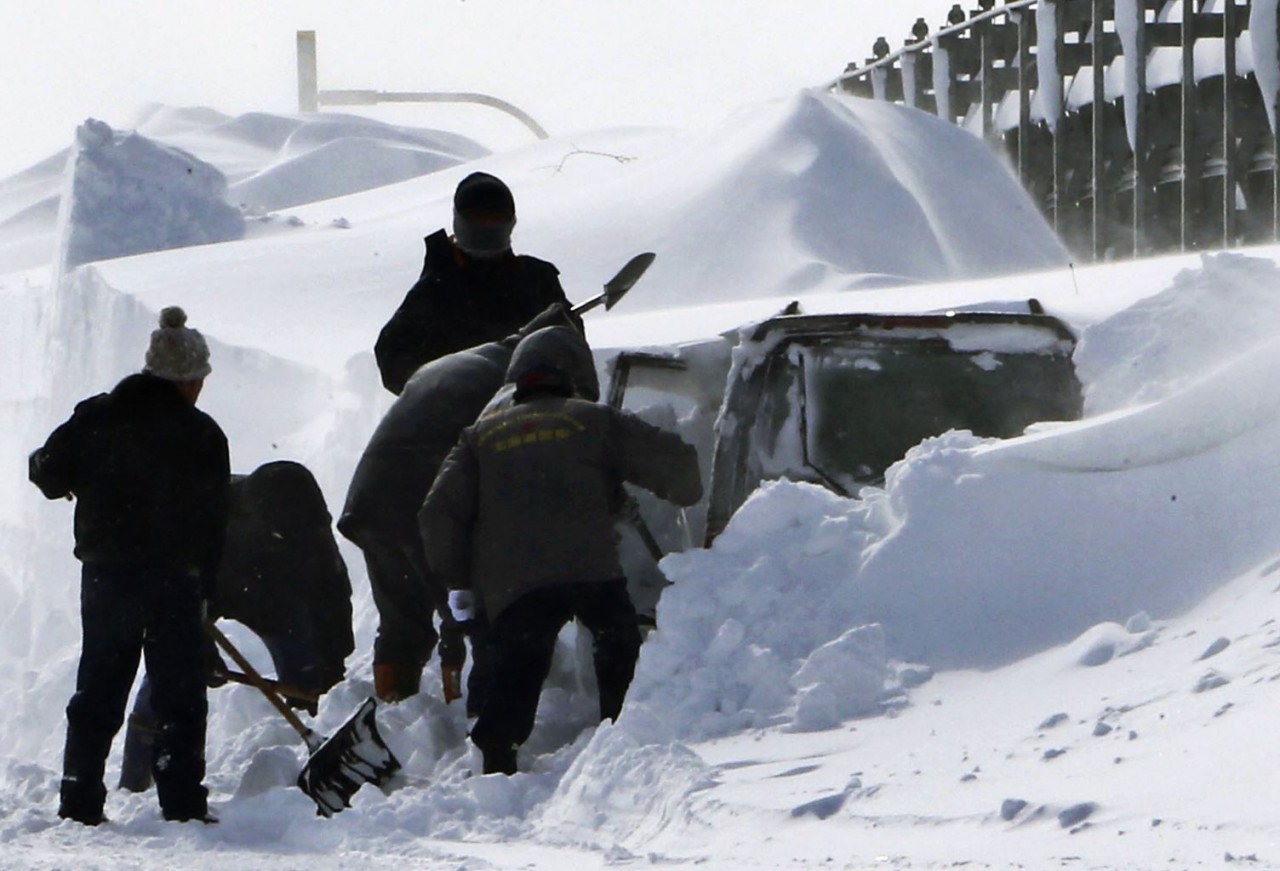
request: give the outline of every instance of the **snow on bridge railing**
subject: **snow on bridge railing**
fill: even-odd
[[[919,18],[903,48],[894,51],[882,35],[868,58],[826,84],[827,89],[904,104],[936,114],[985,138],[1008,155],[1025,187],[1073,251],[1096,259],[1277,240],[1280,221],[1277,176],[1276,106],[1280,83],[1280,38],[1276,0],[983,0],[967,15],[958,3],[935,33]]]

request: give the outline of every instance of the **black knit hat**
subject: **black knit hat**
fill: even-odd
[[[500,179],[486,173],[477,172],[465,177],[455,191],[453,225],[455,242],[460,249],[473,257],[484,259],[500,257],[510,250],[512,231],[516,222],[514,200],[510,191]]]
[[[454,198],[454,210],[460,214],[467,215],[475,213],[485,213],[497,216],[515,217],[515,203],[511,192],[504,182],[495,176],[482,172],[474,172],[463,179],[456,188]]]

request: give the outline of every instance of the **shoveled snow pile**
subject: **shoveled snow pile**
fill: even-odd
[[[91,118],[78,127],[66,202],[62,204],[67,220],[63,265],[68,268],[93,261],[203,244],[234,241],[244,234],[241,214],[225,202],[226,178],[215,167],[185,152],[158,144],[136,133],[118,133],[105,123]]]

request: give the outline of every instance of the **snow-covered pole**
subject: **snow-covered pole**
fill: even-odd
[[[1280,240],[1280,138],[1277,134],[1277,96],[1280,91],[1280,16],[1278,12],[1279,0],[1252,0],[1249,28],[1256,77],[1271,130],[1273,147],[1272,184],[1272,219],[1273,239]]]
[[[979,98],[980,106],[980,134],[984,140],[991,140],[995,135],[995,126],[993,121],[996,87],[993,74],[994,67],[993,30],[992,22],[988,20],[973,25],[978,43],[980,66]],[[980,0],[979,13],[990,11],[994,4],[994,0]]]
[[[1183,0],[1181,30],[1182,73],[1181,78],[1181,122],[1180,139],[1182,170],[1180,197],[1180,250],[1185,252],[1193,241],[1191,237],[1196,169],[1194,156],[1195,140],[1195,91],[1196,87],[1194,53],[1196,39],[1195,20],[1197,0]]]
[[[1064,152],[1060,138],[1063,103],[1063,82],[1059,62],[1059,48],[1061,41],[1062,10],[1057,0],[1043,0],[1035,9],[1037,36],[1037,92],[1042,112],[1051,135],[1052,157],[1053,223],[1055,230],[1061,230],[1061,223]]]
[[[873,99],[883,101],[887,100],[887,73],[884,68],[879,67],[871,71],[870,76],[872,87]]]
[[[1092,0],[1090,28],[1092,79],[1091,183],[1092,187],[1091,230],[1092,254],[1095,262],[1101,260],[1104,250],[1103,225],[1104,211],[1103,207],[1104,193],[1103,181],[1105,130],[1105,53],[1103,0]]]
[[[1237,13],[1236,0],[1225,0],[1222,10],[1224,65],[1223,86],[1223,115],[1222,122],[1224,167],[1223,172],[1223,195],[1222,204],[1223,226],[1222,248],[1231,248],[1236,235],[1236,174],[1235,166],[1236,150],[1234,93],[1237,70],[1237,34],[1236,23]]]
[[[1026,173],[1026,162],[1029,152],[1031,92],[1031,78],[1029,69],[1030,53],[1030,17],[1024,10],[1012,13],[1017,26],[1018,54],[1018,66],[1017,77],[1019,93],[1018,175],[1025,186],[1027,182]]]
[[[917,69],[917,53],[910,52],[902,55],[900,60],[904,101],[905,105],[911,108],[918,108],[919,99],[918,84],[916,75]]]
[[[874,67],[871,71],[871,79],[874,98],[883,101],[890,101],[890,75],[892,71],[892,64],[884,64]],[[876,60],[882,60],[888,56],[890,52],[889,44],[884,36],[879,36],[873,46],[873,55]]]
[[[938,41],[935,45],[933,56],[932,82],[936,101],[936,115],[954,124],[955,118],[951,103],[951,87],[950,54],[943,41]]]
[[[1146,80],[1147,55],[1144,4],[1139,0],[1116,0],[1116,26],[1125,60],[1124,92],[1125,120],[1126,131],[1133,157],[1134,172],[1132,210],[1132,240],[1134,257],[1140,254],[1141,240],[1145,222],[1146,200],[1146,168],[1144,164],[1146,151],[1146,136],[1143,123],[1147,89]]]

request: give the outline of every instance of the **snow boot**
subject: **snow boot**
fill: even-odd
[[[101,810],[94,811],[71,808],[62,805],[58,811],[59,818],[71,820],[87,826],[96,826],[110,822]]]
[[[483,762],[483,774],[495,774],[514,775],[517,771],[517,748],[513,745],[494,747],[481,747]]]
[[[181,823],[192,822],[200,822],[206,825],[218,825],[220,821],[215,815],[206,809],[203,813],[191,814],[164,814],[164,819],[169,822],[177,822]]]

